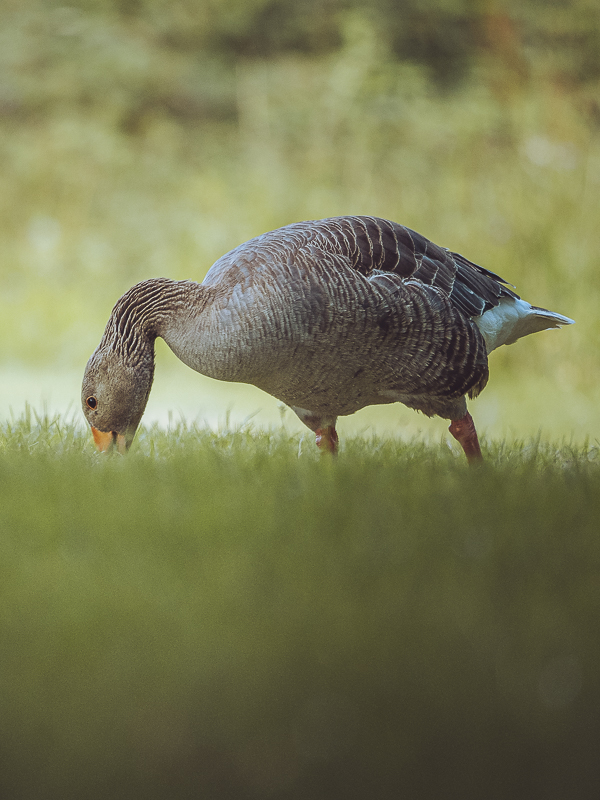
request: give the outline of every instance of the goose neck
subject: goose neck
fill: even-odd
[[[185,326],[189,317],[200,312],[206,303],[205,292],[199,284],[191,281],[175,281],[163,278],[145,280],[134,286],[120,298],[113,310],[105,331],[101,345],[120,351],[127,360],[131,361],[143,356],[154,349],[154,342],[158,335],[168,342],[175,332]]]

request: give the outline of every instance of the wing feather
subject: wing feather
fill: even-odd
[[[333,250],[349,259],[351,266],[368,278],[374,270],[395,273],[405,280],[415,280],[437,289],[450,299],[451,303],[468,317],[475,317],[498,305],[502,297],[518,297],[507,285],[506,281],[496,274],[470,261],[459,254],[440,247],[422,235],[404,226],[382,218],[354,216],[325,219],[309,223],[298,223],[299,226],[311,226],[313,243],[323,242],[329,251]]]

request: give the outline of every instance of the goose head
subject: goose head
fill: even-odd
[[[154,358],[132,361],[116,350],[99,348],[90,358],[86,367],[82,384],[82,408],[87,421],[91,427],[96,445],[100,451],[107,451],[115,448],[121,453],[125,453],[131,444],[146,406],[152,384],[154,369]]]

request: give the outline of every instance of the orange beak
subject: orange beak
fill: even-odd
[[[118,453],[125,454],[127,451],[127,446],[126,437],[122,434],[118,434],[115,432],[103,432],[91,426],[93,436],[96,446],[100,452],[105,452],[110,451],[115,445]]]

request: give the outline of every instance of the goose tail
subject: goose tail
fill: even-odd
[[[561,314],[542,308],[534,306],[519,298],[506,297],[501,299],[500,304],[474,319],[485,340],[488,353],[503,344],[510,345],[526,335],[552,328],[559,328],[565,325],[574,324],[573,320]]]

